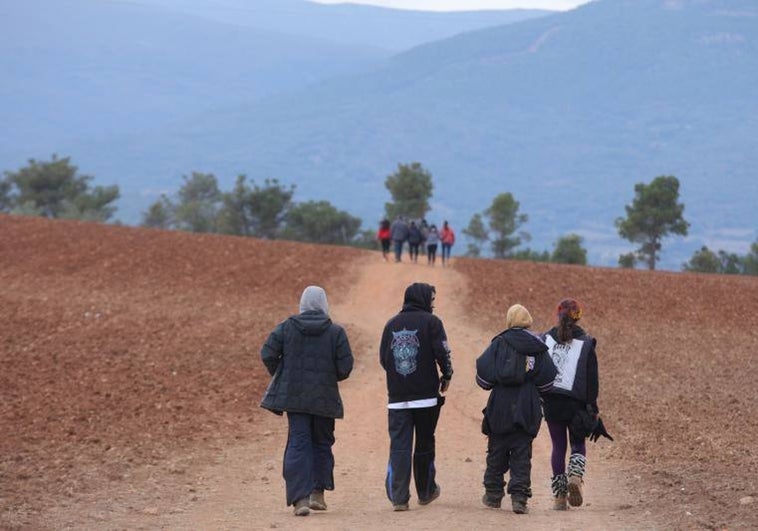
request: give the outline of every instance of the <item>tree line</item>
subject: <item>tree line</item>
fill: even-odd
[[[246,175],[239,175],[231,191],[220,190],[215,174],[195,172],[182,177],[182,184],[174,196],[163,195],[142,214],[141,225],[147,227],[364,247],[375,247],[374,230],[361,228],[361,219],[337,208],[327,201],[294,201],[296,186],[282,184],[276,179],[267,179],[261,184],[248,181]],[[14,172],[6,171],[0,182],[0,212],[105,222],[112,221],[120,191],[117,186],[92,186],[93,176],[79,174],[69,157],[59,158],[54,154],[49,161],[29,160],[27,165]],[[530,218],[520,211],[520,204],[509,191],[495,195],[488,208],[473,215],[463,232],[469,239],[465,255],[481,258],[487,251],[495,258],[587,265],[587,253],[580,235],[572,233],[561,236],[554,244],[552,251],[532,249],[523,245],[532,238],[523,228]],[[686,236],[690,225],[684,218],[684,205],[679,202],[679,180],[673,176],[658,176],[649,183],[636,183],[632,202],[625,206],[625,216],[616,219],[615,225],[620,236],[638,247],[619,257],[619,267],[630,268],[640,263],[653,270],[660,258],[663,240],[671,236]],[[430,203],[434,187],[431,173],[418,162],[408,164],[398,164],[397,170],[386,178],[385,185],[393,200],[385,204],[385,215],[389,220],[401,215],[422,220],[431,209]],[[758,239],[744,256],[702,246],[681,268],[686,271],[712,273],[758,275]]]

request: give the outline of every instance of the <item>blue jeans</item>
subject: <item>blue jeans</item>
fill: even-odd
[[[435,450],[435,431],[440,412],[440,405],[434,407],[410,409],[389,410],[390,455],[385,485],[388,498],[394,505],[407,503],[410,497],[409,487],[412,469],[417,495],[420,500],[426,500],[433,494],[436,487]]]
[[[396,261],[401,261],[403,247],[404,245],[404,241],[401,241],[393,240],[395,256]]]
[[[285,449],[283,465],[283,476],[285,480],[287,505],[292,505],[300,499],[308,497],[315,490],[334,490],[333,472],[334,466],[334,457],[332,451],[332,447],[335,441],[334,434],[335,420],[331,418],[299,413],[287,413],[289,429],[287,444]]]

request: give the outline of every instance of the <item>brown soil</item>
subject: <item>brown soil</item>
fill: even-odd
[[[758,346],[758,283],[757,279],[611,270],[512,262],[456,260],[453,268],[384,264],[378,254],[350,249],[0,216],[0,474],[0,528],[110,528],[233,529],[310,527],[356,529],[396,527],[461,529],[516,523],[533,528],[757,528],[758,516],[746,497],[756,495],[756,404],[754,352]],[[586,305],[585,327],[599,339],[602,414],[617,442],[590,443],[586,506],[562,516],[549,510],[549,442],[542,432],[535,444],[532,511],[526,518],[479,507],[485,443],[477,428],[486,395],[472,383],[473,360],[502,325],[505,308],[516,300],[530,308],[540,329],[550,326],[553,305],[564,295],[578,296]],[[280,457],[287,431],[282,420],[256,407],[268,379],[257,354],[264,337],[277,322],[296,310],[301,289],[312,282],[327,288],[335,321],[345,324],[357,358],[354,374],[342,385],[347,417],[337,424],[337,491],[328,495],[328,512],[297,521],[284,505]],[[456,375],[439,427],[438,468],[444,496],[430,506],[400,514],[389,511],[382,484],[387,449],[383,378],[375,356],[382,325],[399,307],[405,285],[419,279],[439,286],[439,309],[453,346]]]

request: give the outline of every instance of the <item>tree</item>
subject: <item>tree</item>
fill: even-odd
[[[252,191],[246,183],[246,175],[238,175],[233,191],[222,194],[222,204],[218,216],[218,229],[220,233],[243,236],[252,236],[254,231],[252,215],[250,211],[250,198]]]
[[[576,234],[570,234],[560,238],[556,243],[551,258],[551,262],[571,264],[587,265],[587,251],[582,246],[583,238]]]
[[[707,246],[703,246],[701,249],[695,252],[689,261],[682,266],[684,271],[706,273],[729,274],[741,274],[745,272],[749,256],[741,257],[735,253],[728,253],[720,249],[717,253],[710,250]]]
[[[11,204],[10,194],[11,184],[8,180],[2,179],[0,182],[0,212],[6,212],[10,210]]]
[[[750,252],[742,259],[743,265],[743,273],[747,275],[758,275],[758,239],[756,242],[751,245]]]
[[[542,252],[536,251],[529,248],[519,250],[515,251],[509,256],[510,259],[517,260],[529,261],[538,262],[550,262],[550,253],[546,250]]]
[[[0,185],[0,209],[9,209],[13,212],[39,215],[51,218],[59,218],[63,217],[101,221],[107,221],[115,213],[116,207],[112,205],[119,198],[119,188],[115,186],[90,188],[91,176],[78,174],[78,168],[70,163],[70,157],[59,158],[54,154],[49,161],[37,161],[30,158],[28,165],[15,172],[5,172],[6,177],[5,184]]]
[[[466,256],[475,257],[480,257],[482,248],[488,239],[489,235],[480,213],[476,213],[471,219],[467,227],[463,229],[463,233],[472,241],[468,243],[468,246]]]
[[[177,229],[193,232],[205,233],[217,231],[217,218],[221,196],[215,175],[197,172],[193,172],[190,177],[183,176],[184,183],[178,191],[178,202],[174,211],[175,224]]]
[[[294,205],[288,212],[284,234],[287,239],[317,243],[347,245],[353,241],[359,230],[361,223],[360,219],[336,208],[327,201],[310,201]]]
[[[648,185],[641,183],[635,184],[635,197],[631,205],[625,206],[626,218],[617,218],[616,224],[620,236],[634,243],[640,244],[639,248],[635,251],[638,259],[645,262],[650,270],[654,270],[659,257],[662,239],[671,234],[687,236],[689,224],[683,217],[684,205],[677,202],[679,198],[679,180],[673,176],[658,176]]]
[[[510,193],[501,193],[494,198],[492,204],[484,213],[489,221],[489,228],[495,236],[491,238],[492,251],[496,258],[510,258],[514,249],[519,246],[522,242],[530,240],[530,235],[523,231],[514,237],[515,232],[528,220],[527,214],[518,214],[519,204]]]
[[[636,258],[634,253],[626,253],[619,256],[618,262],[620,267],[626,269],[633,269],[636,262]]]
[[[175,207],[165,195],[162,195],[161,198],[154,203],[149,207],[148,211],[143,213],[141,226],[145,227],[163,229],[169,229],[173,227],[174,223],[174,215]]]
[[[292,204],[292,199],[295,189],[294,184],[288,188],[280,185],[278,179],[265,179],[263,188],[255,184],[247,198],[248,212],[250,216],[253,236],[274,239],[278,237],[285,219]]]
[[[432,176],[420,163],[414,162],[410,164],[399,164],[396,172],[385,179],[385,186],[392,196],[393,202],[384,204],[388,219],[393,219],[399,215],[403,215],[411,218],[422,219],[430,209],[429,203],[433,191]]]

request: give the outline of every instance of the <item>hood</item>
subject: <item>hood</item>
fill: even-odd
[[[573,338],[580,338],[586,335],[586,332],[579,326],[575,324],[573,328],[572,333]],[[558,331],[557,327],[553,327],[546,333],[552,336],[558,343]]]
[[[292,316],[289,319],[300,332],[305,335],[316,336],[323,334],[327,330],[328,330],[332,322],[328,316],[322,312],[317,310],[309,310],[298,315]]]
[[[414,283],[407,287],[405,293],[402,311],[424,311],[432,313],[432,302],[435,291],[434,286],[424,283]]]
[[[311,285],[306,287],[301,295],[300,306],[300,313],[316,310],[328,315],[328,304],[326,294],[323,288]]]
[[[517,352],[528,355],[536,355],[547,351],[548,347],[538,336],[527,330],[522,328],[511,328],[500,334],[510,346],[511,345]]]

